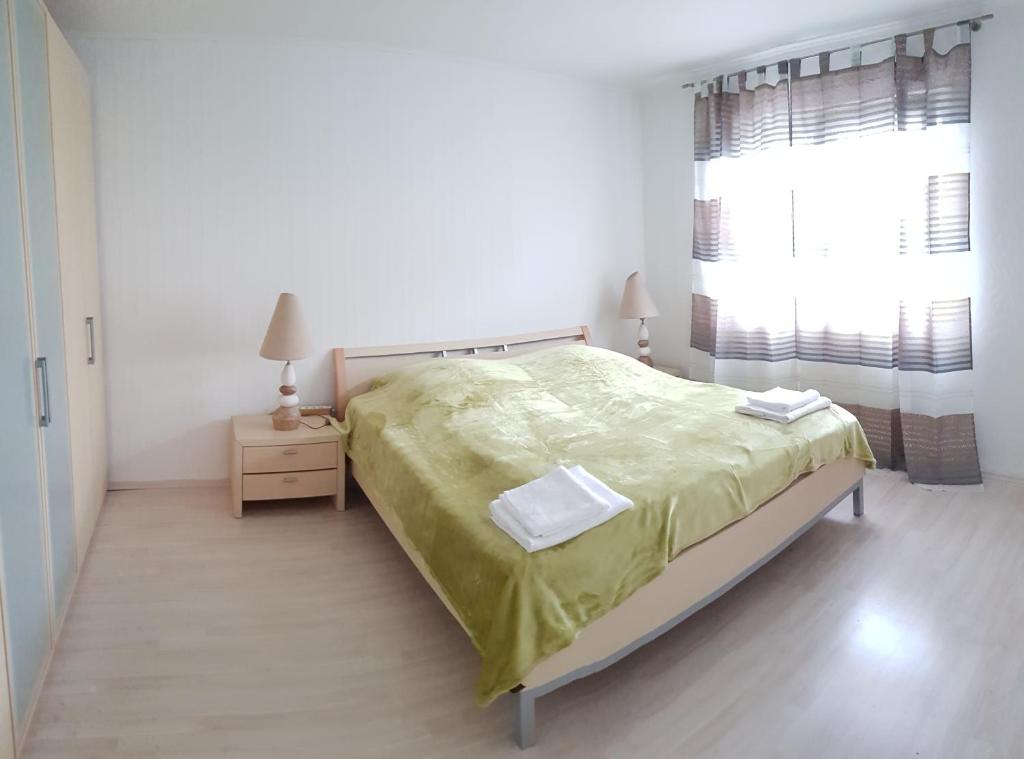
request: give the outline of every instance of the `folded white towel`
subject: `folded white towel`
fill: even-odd
[[[519,523],[530,536],[539,537],[553,534],[605,512],[609,509],[610,504],[586,486],[582,480],[563,466],[557,466],[548,474],[501,494],[500,498],[507,513]],[[573,469],[582,471],[581,466]]]
[[[778,413],[786,414],[820,399],[819,391],[813,389],[802,391],[790,390],[779,387],[775,387],[771,390],[763,392],[750,392],[746,394],[747,403],[751,406]]]
[[[507,503],[500,498],[490,503],[490,515],[493,522],[530,553],[560,544],[602,524],[633,506],[632,501],[614,491],[580,466],[576,466],[569,471],[580,484],[606,503],[609,507],[600,512],[593,512],[588,517],[557,532],[542,536],[530,535],[519,521],[509,512]]]
[[[735,409],[739,413],[777,422],[787,424],[809,414],[828,408],[831,404],[831,399],[822,396],[811,403],[786,413],[778,413],[754,406],[748,403],[737,405]]]

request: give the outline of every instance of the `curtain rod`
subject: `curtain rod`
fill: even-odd
[[[983,15],[943,24],[910,32],[902,33],[903,36],[911,36],[923,33],[931,28],[945,28],[964,24],[968,24],[971,31],[976,32],[982,28],[982,22],[995,18],[993,12]],[[833,49],[822,51],[818,54],[831,54],[858,47],[863,47],[889,40],[898,35],[890,35],[885,37],[856,44],[848,44]],[[694,81],[680,85],[682,89],[694,88],[701,82]],[[700,81],[709,81],[708,78]],[[762,66],[750,68],[762,68]],[[796,56],[802,58],[807,56]]]

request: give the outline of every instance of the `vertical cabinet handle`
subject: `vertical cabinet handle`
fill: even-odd
[[[46,357],[38,357],[35,362],[35,367],[40,376],[40,392],[42,403],[42,412],[39,418],[39,423],[41,427],[48,427],[51,422],[51,416],[47,361]]]
[[[95,331],[94,328],[94,317],[90,316],[85,318],[87,332],[88,346],[87,364],[92,365],[96,363]]]

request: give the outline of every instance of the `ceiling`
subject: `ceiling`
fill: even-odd
[[[953,9],[949,0],[787,0],[783,2],[739,0],[45,0],[64,31],[123,34],[164,34],[284,36],[325,39],[486,59],[539,70],[632,85],[645,83],[665,74],[803,40]]]

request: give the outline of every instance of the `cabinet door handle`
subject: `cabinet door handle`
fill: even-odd
[[[42,408],[39,418],[39,423],[41,427],[48,427],[52,421],[50,403],[47,363],[46,357],[36,357],[35,366],[40,378],[40,393]]]
[[[287,476],[283,478],[283,482],[288,483],[293,483],[298,482],[298,477],[294,476]]]
[[[282,451],[282,455],[297,455],[298,451],[299,450],[293,449],[284,449],[286,450]]]
[[[94,317],[90,316],[85,318],[88,342],[88,349],[87,364],[92,365],[96,363],[96,349],[95,342]]]

